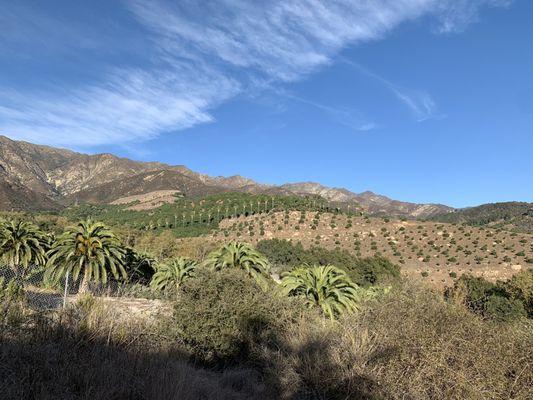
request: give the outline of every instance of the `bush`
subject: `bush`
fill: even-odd
[[[255,347],[261,345],[276,345],[280,332],[287,321],[295,318],[304,308],[298,300],[285,298],[275,292],[266,293],[243,272],[238,270],[225,270],[218,272],[199,269],[196,278],[184,283],[174,309],[176,333],[190,351],[196,360],[210,364],[224,366],[247,360],[251,357]]]
[[[390,283],[391,281],[395,281],[400,278],[400,267],[393,263],[385,257],[378,256],[359,259],[356,261],[354,266],[350,265],[347,266],[347,270],[355,282],[362,286]]]
[[[321,324],[311,319],[306,319],[288,329],[285,335],[285,346],[265,354],[264,358],[270,361],[269,376],[277,378],[284,399],[429,399],[435,400],[488,398],[493,399],[511,398],[525,400],[529,398],[533,372],[528,366],[531,361],[530,347],[533,343],[533,332],[531,325],[502,325],[485,322],[460,306],[444,302],[441,296],[424,287],[407,282],[393,288],[389,295],[376,302],[370,303],[359,312],[340,319],[337,324]]]
[[[304,249],[301,243],[293,244],[289,241],[277,239],[259,241],[256,249],[266,256],[272,264],[276,266],[284,272],[302,264],[315,265],[334,265],[345,270],[356,284],[366,287],[372,285],[392,282],[400,277],[400,268],[384,257],[379,256],[364,258],[359,258],[344,250],[330,250],[320,247],[312,247],[309,249]]]
[[[293,244],[287,240],[279,239],[271,239],[267,240],[260,240],[255,248],[266,257],[273,266],[290,269],[292,267],[304,263],[306,258],[305,253],[306,253],[301,243]]]
[[[521,300],[529,318],[533,318],[533,269],[528,269],[530,270],[522,271],[516,274],[508,281],[504,284],[506,291],[511,299]]]
[[[524,274],[505,282],[492,283],[481,277],[474,277],[470,275],[462,275],[455,283],[453,289],[447,290],[446,295],[447,298],[463,304],[471,311],[487,318],[502,322],[507,322],[531,315],[531,301],[533,297],[533,281],[528,272]]]
[[[496,295],[490,295],[484,304],[483,315],[494,320],[502,322],[508,322],[522,317],[526,317],[527,314],[522,301],[515,299],[509,299],[505,297]]]

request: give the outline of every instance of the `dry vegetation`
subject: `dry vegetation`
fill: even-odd
[[[222,318],[211,318],[207,312],[213,294],[220,293],[208,278],[204,283],[208,295],[197,301],[184,295],[173,316],[165,313],[153,318],[119,311],[116,304],[85,297],[60,314],[30,314],[22,312],[3,327],[0,338],[0,384],[4,399],[243,399],[530,399],[533,382],[533,330],[529,320],[503,325],[485,321],[415,283],[403,283],[378,301],[367,302],[359,313],[348,315],[334,324],[312,311],[302,309],[298,304],[261,291],[249,281],[249,287],[243,288],[243,277],[230,274],[227,291],[237,284],[245,291],[226,299],[218,299],[217,309]],[[185,336],[182,316],[188,311],[179,306],[195,301],[194,325],[192,342]],[[204,358],[206,349],[216,352],[224,351],[225,359]],[[249,298],[266,304],[255,309],[251,319]],[[213,336],[222,329],[226,335]],[[241,295],[242,302],[233,301]]]
[[[528,268],[533,262],[533,235],[526,233],[515,233],[503,230],[443,223],[411,221],[382,218],[348,216],[343,214],[337,214],[293,211],[223,220],[220,225],[220,230],[212,235],[218,240],[236,239],[254,243],[264,239],[277,238],[300,242],[306,247],[318,246],[330,249],[339,248],[363,257],[374,256],[377,252],[401,265],[403,272],[409,275],[425,276],[428,281],[439,287],[453,284],[454,277],[466,273],[492,280],[508,278],[518,271]]]
[[[136,211],[147,210],[157,208],[165,204],[173,203],[180,194],[180,192],[175,190],[160,190],[142,194],[123,197],[112,202],[109,204],[116,205],[130,204],[132,205],[127,209]]]
[[[130,277],[113,277],[120,290],[105,292],[118,297],[77,296],[65,310],[37,311],[30,297],[49,289],[44,279],[36,288],[16,279],[0,284],[0,397],[7,399],[281,399],[292,400],[401,399],[531,399],[533,380],[533,270],[525,270],[533,255],[532,235],[450,224],[394,220],[338,214],[292,211],[225,219],[211,235],[178,240],[172,230],[120,231],[123,240],[106,244],[121,246],[120,258]],[[331,280],[310,279],[302,295],[283,291],[288,272],[304,263],[326,265],[331,263],[344,270],[343,282],[355,291],[353,306],[328,317],[318,301],[346,302]],[[57,240],[57,235],[48,235],[42,246],[59,244],[70,249],[70,242]],[[57,233],[64,219],[40,221]],[[28,238],[41,234],[34,225],[21,224]],[[153,284],[158,273],[169,285],[158,289]],[[253,243],[263,240],[255,249],[243,243],[228,243],[232,239]],[[4,245],[5,255],[12,255],[17,246]],[[468,274],[494,279],[513,278],[493,283]],[[310,293],[320,293],[315,303],[306,296]],[[66,229],[65,238],[80,234]],[[13,257],[4,257],[7,265],[14,265]],[[397,263],[409,277],[401,278]],[[445,293],[435,286],[451,286]]]

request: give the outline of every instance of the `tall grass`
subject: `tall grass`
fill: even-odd
[[[248,344],[247,356],[237,364],[205,367],[192,360],[198,359],[193,348],[182,345],[176,315],[160,315],[150,318],[120,312],[113,303],[106,305],[89,296],[60,314],[23,314],[15,326],[4,326],[0,336],[0,398],[7,399],[287,399],[530,399],[533,385],[533,327],[527,319],[508,324],[488,322],[416,284],[404,283],[378,301],[370,301],[357,313],[332,322],[311,311],[284,319],[279,309],[274,311],[278,322],[265,341],[257,337]],[[225,312],[239,312],[238,307],[228,305]],[[196,325],[212,330],[209,320]],[[197,318],[211,318],[207,312]]]

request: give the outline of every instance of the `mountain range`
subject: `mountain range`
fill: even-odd
[[[107,154],[88,155],[67,150],[12,140],[4,136],[0,136],[0,210],[57,210],[74,203],[87,203],[104,204],[121,201],[120,199],[164,191],[173,191],[187,197],[195,197],[231,191],[285,195],[320,195],[331,202],[338,203],[358,204],[366,213],[377,215],[392,215],[423,218],[454,211],[454,208],[439,204],[420,204],[398,201],[368,191],[358,194],[342,188],[330,188],[314,182],[290,183],[279,185],[260,184],[250,179],[239,176],[223,177],[213,177],[193,171],[182,165],[174,166],[156,162],[140,162]]]

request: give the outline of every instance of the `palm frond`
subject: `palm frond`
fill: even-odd
[[[293,296],[301,296],[305,299],[309,307],[317,306],[321,308],[325,315],[332,319],[337,317],[344,312],[350,312],[357,309],[361,298],[359,287],[354,283],[350,279],[346,272],[331,265],[321,266],[308,266],[304,265],[296,268],[282,276],[281,284],[282,290],[286,295]]]

